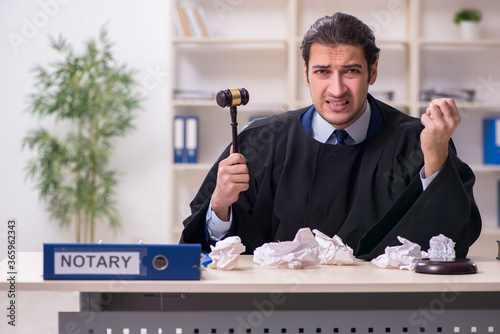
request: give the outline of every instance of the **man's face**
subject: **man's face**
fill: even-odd
[[[344,129],[356,121],[365,111],[368,87],[375,82],[377,75],[377,62],[372,66],[370,80],[368,81],[369,75],[367,62],[364,55],[364,49],[360,46],[342,44],[337,47],[323,45],[316,42],[311,46],[309,64],[309,69],[304,63],[304,78],[310,89],[311,98],[318,113],[327,121],[338,129]]]

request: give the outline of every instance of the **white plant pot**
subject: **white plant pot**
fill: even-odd
[[[463,39],[467,40],[471,40],[478,39],[480,34],[479,23],[480,22],[466,21],[462,21],[460,22],[460,26],[462,37]]]

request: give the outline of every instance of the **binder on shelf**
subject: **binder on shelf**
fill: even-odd
[[[484,164],[500,164],[500,118],[490,118],[483,120],[483,138]]]
[[[194,116],[188,116],[185,120],[185,139],[186,163],[197,163],[198,159],[198,117]]]
[[[182,116],[174,116],[174,136],[173,140],[174,150],[174,163],[180,163],[184,162],[185,148],[185,118]]]
[[[498,182],[497,185],[497,191],[498,191],[497,195],[497,199],[498,207],[497,206],[498,211],[497,212],[498,226],[500,229],[500,182]],[[499,242],[499,257],[500,257],[500,239]],[[500,261],[500,258],[498,258],[496,259],[499,259]]]
[[[200,280],[201,250],[201,245],[197,244],[163,245],[103,244],[44,244],[43,264],[45,280]]]
[[[198,116],[174,116],[174,136],[173,140],[174,150],[174,163],[198,163]]]

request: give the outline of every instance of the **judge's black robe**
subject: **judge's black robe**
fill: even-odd
[[[457,257],[465,257],[471,244],[478,238],[481,228],[481,218],[473,196],[474,175],[470,168],[457,157],[455,147],[450,139],[449,156],[442,169],[424,192],[419,174],[423,164],[423,156],[420,146],[420,136],[423,126],[420,121],[370,97],[370,101],[377,106],[384,123],[381,129],[361,143],[347,146],[339,146],[320,143],[311,137],[301,124],[300,118],[309,107],[254,121],[239,134],[240,151],[246,158],[250,176],[249,189],[241,193],[237,202],[232,205],[233,222],[229,235],[238,235],[246,247],[246,253],[251,253],[263,243],[292,240],[299,229],[305,227],[317,229],[330,236],[337,234],[347,244],[354,249],[356,257],[369,260],[383,253],[386,247],[399,245],[398,235],[428,250],[430,237],[442,234],[454,240]],[[191,204],[192,215],[185,219],[180,243],[200,243],[205,251],[210,251],[205,224],[207,208],[216,183],[218,163],[229,155],[229,146],[211,169]]]

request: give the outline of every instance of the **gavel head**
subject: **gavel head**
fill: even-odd
[[[244,88],[234,88],[232,89],[228,89],[219,91],[216,96],[217,104],[221,107],[233,107],[241,105],[246,105],[249,100],[249,95],[248,91]]]

